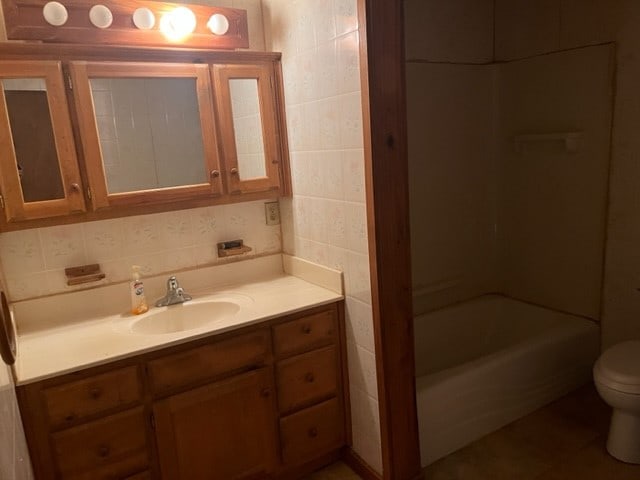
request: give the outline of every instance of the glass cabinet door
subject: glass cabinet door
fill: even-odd
[[[9,222],[72,214],[85,211],[84,196],[76,154],[62,71],[60,61],[2,61],[0,65],[0,185],[5,218]]]
[[[280,185],[280,156],[278,148],[278,129],[274,83],[274,72],[271,65],[213,65],[213,75],[216,92],[216,102],[220,119],[220,124],[225,171],[229,192],[233,194],[277,190]]]
[[[79,117],[81,135],[94,209],[116,206],[137,205],[222,195],[222,180],[218,157],[210,79],[207,66],[202,64],[106,63],[71,62],[71,69],[74,86],[74,96]]]

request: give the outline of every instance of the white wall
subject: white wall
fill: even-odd
[[[540,15],[539,25],[533,25],[532,17],[515,12],[519,4],[526,2],[529,9],[540,8],[540,3],[534,0],[513,2],[509,0],[499,0],[496,5],[496,54],[498,59],[518,58],[532,51],[544,53],[550,49],[572,48],[582,45],[616,41],[616,76],[608,220],[602,313],[603,348],[627,339],[640,339],[640,294],[637,289],[640,283],[640,257],[635,253],[640,240],[640,204],[637,193],[640,182],[640,166],[637,161],[640,150],[640,95],[637,90],[640,83],[640,60],[637,53],[640,42],[640,4],[634,0],[561,0],[549,1],[544,15]],[[518,44],[512,32],[528,26],[553,31],[554,44],[535,41],[523,49],[510,49],[501,45]]]
[[[29,480],[33,478],[26,442],[18,408],[11,371],[0,359],[0,478],[4,480]]]
[[[490,63],[493,59],[493,44],[494,0],[404,0],[405,10],[405,22],[406,60],[411,61],[418,59],[433,62],[476,63]]]
[[[452,303],[497,290],[496,219],[497,172],[494,151],[494,66],[450,65],[427,63],[407,63],[407,74],[409,162],[412,263],[415,315]]]
[[[499,69],[500,125],[497,137],[501,176],[499,202],[499,239],[501,290],[511,297],[599,320],[606,223],[613,85],[613,47],[605,45],[552,54],[501,64]],[[514,148],[514,136],[525,134],[538,134],[582,131],[582,140],[576,153],[568,153],[561,141],[524,144],[520,153]]]
[[[293,181],[293,200],[282,201],[283,217],[283,247],[285,251],[315,262],[342,270],[345,275],[348,353],[354,450],[374,469],[381,471],[380,427],[373,333],[364,180],[361,93],[359,69],[359,29],[355,0],[265,0],[263,4],[268,49],[283,52],[283,67]]]
[[[494,148],[495,84],[496,67],[492,65],[475,65],[491,62],[493,58],[493,0],[456,0],[444,2],[433,0],[405,0],[407,105],[408,123],[411,230],[414,315],[452,303],[497,290],[496,224],[497,178]]]
[[[600,314],[612,97],[612,50],[605,46],[543,56],[539,54],[603,41],[611,29],[611,13],[596,12],[603,2],[518,1],[495,3],[495,56],[507,62],[479,65],[493,60],[494,2],[453,1],[445,2],[405,0],[407,33],[407,69],[414,303],[415,314],[488,292],[500,291],[515,297],[597,319]],[[517,155],[512,144],[516,134],[583,130],[585,140],[579,153],[570,156],[560,152],[557,144],[546,144]]]

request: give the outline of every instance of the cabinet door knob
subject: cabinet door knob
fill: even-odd
[[[100,388],[92,388],[89,393],[91,398],[96,399],[100,398],[102,392]]]
[[[265,397],[269,397],[271,394],[271,389],[268,387],[266,387],[261,390],[261,396],[267,398]]]
[[[210,172],[210,176],[213,178],[218,178],[220,175],[220,171],[218,170],[213,170]]]
[[[314,438],[318,436],[318,431],[316,427],[313,427],[309,429],[308,433],[309,437]]]
[[[107,457],[108,456],[110,452],[110,448],[109,447],[105,445],[100,445],[98,451],[98,455],[103,458]]]
[[[71,191],[77,193],[81,191],[80,186],[78,183],[72,183],[70,186]]]
[[[310,383],[314,382],[315,378],[313,373],[311,372],[310,372],[305,375],[305,381],[309,383]]]
[[[305,334],[310,334],[312,330],[310,325],[304,325],[302,328],[302,332]]]
[[[71,413],[71,414],[66,415],[64,419],[66,420],[64,421],[70,422],[74,420],[75,418],[75,414]]]
[[[234,167],[230,169],[230,173],[233,175],[237,175],[238,173],[238,169]]]

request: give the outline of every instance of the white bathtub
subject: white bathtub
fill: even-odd
[[[534,306],[497,295],[487,295],[415,318],[416,368],[416,383],[422,466],[427,465],[442,457],[538,408],[587,382],[591,377],[591,368],[599,353],[599,329],[596,323],[586,319]]]

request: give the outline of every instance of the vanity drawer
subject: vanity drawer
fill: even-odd
[[[136,366],[128,367],[43,390],[44,402],[50,424],[54,428],[61,427],[90,416],[122,406],[126,406],[140,400],[141,394]]]
[[[158,393],[189,385],[246,367],[263,365],[266,361],[270,352],[270,337],[267,328],[254,332],[233,337],[214,343],[198,347],[147,362],[147,373],[150,386],[153,392]]]
[[[337,355],[335,345],[290,358],[277,364],[277,384],[279,408],[280,412],[287,412],[330,396],[336,392],[337,386]]]
[[[287,356],[299,353],[334,343],[336,340],[337,324],[336,311],[334,307],[330,309],[291,321],[273,327],[274,343],[275,354],[279,357]]]
[[[59,432],[52,435],[52,447],[60,475],[65,479],[102,479],[136,477],[135,475],[147,468],[149,459],[146,441],[145,419],[142,406],[131,410]]]
[[[344,442],[344,430],[342,412],[338,399],[335,398],[280,419],[280,435],[282,447],[283,462],[288,465],[302,463],[323,453],[342,446]]]

